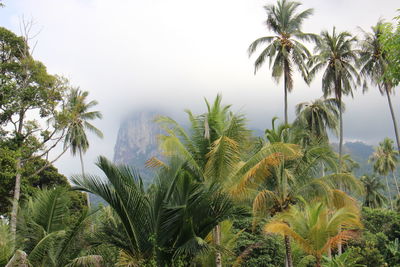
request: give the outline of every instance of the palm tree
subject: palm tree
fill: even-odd
[[[221,96],[218,95],[212,105],[206,99],[207,112],[200,115],[195,115],[186,110],[191,125],[188,132],[174,120],[167,117],[160,117],[156,120],[167,134],[159,136],[160,146],[165,155],[178,157],[187,162],[190,167],[198,174],[203,183],[219,183],[233,196],[241,195],[245,187],[258,182],[268,171],[268,166],[276,165],[280,158],[289,158],[299,154],[296,145],[279,143],[272,145],[263,145],[253,153],[250,148],[255,147],[249,139],[249,131],[245,125],[245,117],[231,113],[229,105],[225,106],[221,105]],[[216,257],[216,266],[221,266],[221,254],[217,250]],[[158,166],[160,161],[152,159],[149,165]],[[219,234],[218,225],[214,237],[217,244]]]
[[[224,183],[229,174],[233,170],[240,160],[241,155],[246,150],[249,145],[249,139],[250,133],[245,124],[245,119],[243,115],[239,114],[235,114],[230,110],[231,105],[221,105],[222,97],[218,94],[213,103],[209,103],[206,99],[207,112],[200,115],[194,115],[191,111],[187,110],[190,123],[190,131],[188,132],[174,120],[168,117],[161,116],[155,120],[157,121],[166,134],[159,137],[161,150],[168,156],[172,156],[179,157],[187,162],[199,175],[204,183]],[[217,245],[219,245],[220,235],[220,226],[217,225],[214,238]],[[221,252],[217,251],[216,256],[216,267],[222,266]]]
[[[249,46],[248,51],[250,56],[255,52],[260,45],[269,44],[257,58],[254,64],[256,73],[260,67],[264,64],[265,60],[269,58],[269,65],[272,66],[272,76],[278,83],[283,74],[284,82],[285,123],[288,124],[288,117],[287,110],[288,106],[287,99],[287,94],[293,90],[293,69],[296,67],[306,81],[307,71],[305,61],[310,55],[310,51],[298,40],[310,40],[316,37],[312,34],[301,32],[302,22],[313,14],[313,9],[307,9],[301,12],[297,13],[296,12],[301,3],[292,1],[281,0],[275,5],[269,5],[264,7],[268,15],[267,19],[265,23],[268,29],[277,35],[262,37],[256,40]]]
[[[388,103],[393,123],[397,145],[399,152],[400,150],[400,142],[399,133],[398,129],[397,122],[393,108],[391,99],[391,95],[393,92],[393,83],[383,76],[387,70],[388,66],[388,62],[386,53],[382,47],[382,41],[381,37],[383,33],[384,27],[384,23],[381,19],[372,29],[371,33],[364,32],[364,38],[360,43],[361,49],[360,53],[361,73],[365,78],[369,78],[372,84],[378,87],[381,94],[387,96]],[[366,85],[364,89],[367,89]]]
[[[361,182],[363,183],[365,194],[364,204],[362,205],[373,208],[381,208],[386,201],[386,197],[379,191],[384,190],[384,186],[376,176],[372,175],[365,175],[361,177]]]
[[[82,171],[82,175],[85,175],[83,159],[83,155],[89,148],[89,141],[87,137],[86,130],[88,130],[103,139],[103,133],[88,121],[102,118],[102,115],[100,111],[90,111],[90,109],[97,105],[97,101],[93,100],[87,103],[88,92],[77,89],[71,89],[68,99],[66,109],[69,116],[69,121],[66,135],[64,141],[64,149],[70,148],[72,155],[79,153]],[[87,195],[87,203],[90,207],[89,195]]]
[[[227,194],[223,193],[216,183],[208,185],[200,183],[201,178],[187,163],[175,158],[171,159],[168,165],[161,165],[154,184],[146,191],[143,186],[142,180],[137,173],[124,166],[116,166],[101,156],[97,164],[107,177],[83,176],[72,177],[72,182],[76,185],[76,189],[93,193],[104,199],[116,213],[121,221],[124,235],[128,242],[117,242],[125,259],[131,261],[133,266],[142,266],[155,259],[157,266],[174,266],[173,264],[182,259],[189,262],[201,253],[209,250],[210,246],[205,240],[208,234],[221,222],[227,219],[233,212],[234,206]],[[118,240],[122,234],[118,231],[109,234]]]
[[[359,168],[360,167],[359,163],[352,158],[350,154],[344,154],[342,157],[342,172],[347,173],[352,173],[354,170]]]
[[[265,225],[264,232],[277,233],[283,235],[288,235],[293,238],[302,250],[316,258],[316,266],[321,267],[321,260],[324,253],[333,245],[340,241],[343,242],[354,237],[356,229],[361,228],[360,218],[357,212],[352,208],[344,207],[333,212],[323,203],[318,202],[305,204],[303,209],[298,206],[292,206],[289,211],[283,213],[278,217]]]
[[[400,196],[400,192],[395,174],[396,166],[398,162],[399,152],[394,149],[393,145],[394,141],[389,138],[385,138],[379,145],[375,150],[369,161],[374,162],[373,167],[374,171],[381,175],[384,175],[386,179],[387,187],[392,209],[393,209],[393,205],[391,195],[389,184],[387,179],[387,175],[391,172],[396,188],[398,196]]]
[[[311,135],[310,139],[314,139],[328,141],[328,134],[327,130],[330,130],[337,135],[338,131],[339,121],[338,123],[339,112],[336,98],[322,99],[321,98],[311,102],[305,102],[301,103],[296,106],[296,112],[297,118],[293,124],[307,130]]]
[[[337,33],[334,26],[332,34],[330,34],[326,31],[323,31],[315,47],[316,55],[312,57],[309,63],[312,67],[309,74],[309,80],[313,79],[318,71],[324,69],[322,80],[322,88],[325,98],[333,93],[338,102],[339,116],[339,172],[341,171],[342,165],[343,133],[343,120],[342,115],[343,111],[342,96],[345,95],[353,95],[352,91],[356,86],[359,81],[359,75],[355,67],[358,58],[357,55],[357,51],[354,47],[357,41],[356,37],[354,37],[348,32],[341,32]]]
[[[92,213],[89,213],[87,209],[77,212],[72,215],[71,201],[67,189],[59,186],[58,188],[40,191],[23,206],[20,213],[20,218],[18,228],[17,250],[7,266],[18,266],[11,263],[22,259],[32,265],[22,265],[20,266],[59,267],[73,266],[75,261],[85,262],[89,266],[100,266],[93,263],[101,261],[101,255],[84,255],[85,241],[82,237],[89,224]],[[74,221],[70,221],[72,217]]]
[[[361,257],[354,257],[351,250],[347,250],[347,251],[340,255],[336,255],[335,257],[323,257],[324,259],[323,267],[342,267],[340,266],[347,267],[365,267],[365,265],[356,263],[360,261]]]
[[[320,164],[335,165],[335,156],[330,147],[323,145],[318,146],[309,146],[302,150],[302,153],[290,157],[280,158],[279,154],[274,156],[278,160],[278,164],[269,167],[269,171],[264,173],[263,177],[255,183],[245,185],[244,188],[253,199],[253,212],[255,216],[255,223],[257,223],[257,217],[274,216],[288,210],[294,204],[303,198],[308,199],[313,199],[317,197],[326,199],[329,203],[344,202],[345,195],[342,191],[338,190],[340,184],[345,184],[353,190],[359,190],[359,185],[357,180],[350,174],[334,174],[318,178]],[[291,248],[289,236],[285,236],[286,258],[288,266],[292,266],[291,257]],[[271,147],[276,144],[270,143]]]
[[[15,245],[14,239],[12,235],[10,230],[10,226],[2,219],[0,219],[0,266],[5,266],[14,253]]]

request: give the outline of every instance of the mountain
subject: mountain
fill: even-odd
[[[372,173],[373,172],[372,167],[373,166],[367,162],[374,151],[374,147],[365,143],[361,141],[357,141],[349,142],[349,141],[344,143],[343,149],[343,153],[345,154],[349,154],[353,160],[355,160],[359,165],[359,169],[358,167],[355,171],[354,169],[354,174],[359,177],[360,176],[364,174]],[[335,151],[338,152],[338,144],[333,142],[332,146]]]
[[[140,172],[146,184],[150,183],[154,174],[152,170],[145,167],[146,161],[153,157],[161,157],[158,149],[157,138],[158,135],[162,134],[162,129],[154,122],[154,118],[161,113],[150,111],[141,111],[135,113],[123,121],[120,126],[114,150],[114,162],[117,164],[123,164],[131,166]],[[367,173],[372,173],[372,168],[368,161],[374,150],[373,146],[367,144],[361,141],[356,141],[354,142],[346,142],[344,145],[344,154],[349,154],[353,159],[359,163],[360,167],[355,170],[355,175],[360,176]],[[262,136],[265,131],[255,128],[253,130],[253,134],[257,136]],[[334,150],[338,151],[338,144],[333,143],[332,146]]]
[[[114,148],[114,157],[113,159],[114,163],[128,165],[139,171],[145,183],[148,184],[151,180],[153,174],[152,170],[145,167],[146,161],[153,157],[157,157],[160,158],[160,154],[158,150],[157,138],[162,132],[161,128],[154,122],[155,117],[160,114],[156,112],[142,111],[134,113],[131,117],[129,117],[122,122],[119,129],[115,147]]]

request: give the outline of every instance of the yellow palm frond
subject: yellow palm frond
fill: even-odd
[[[359,209],[357,205],[357,201],[353,198],[343,191],[337,189],[333,189],[332,192],[332,204],[335,209],[338,209],[346,207],[348,209],[358,213]]]
[[[305,239],[293,230],[287,223],[280,221],[270,221],[272,222],[266,224],[263,229],[265,233],[272,233],[279,234],[283,236],[289,236],[295,240],[298,245],[305,251],[309,253],[312,251],[312,248],[306,239]]]
[[[241,195],[246,194],[246,190],[251,188],[257,185],[271,174],[270,168],[279,164],[282,158],[282,154],[277,153],[276,154],[270,155],[261,160],[249,169],[242,177],[240,181],[230,192],[234,195]]]
[[[258,193],[254,199],[253,204],[253,213],[256,214],[261,211],[264,210],[268,209],[269,205],[270,205],[273,203],[278,201],[277,197],[275,193],[269,190],[262,190],[262,191]]]
[[[135,257],[123,250],[121,250],[118,257],[117,262],[115,266],[120,267],[139,267],[143,266],[143,262],[142,260]]]
[[[329,239],[329,240],[325,245],[321,251],[321,254],[329,249],[329,248],[337,246],[339,243],[343,244],[347,242],[348,240],[356,238],[359,234],[357,231],[353,230],[346,230],[339,232],[337,235]]]
[[[151,157],[150,159],[145,162],[145,166],[148,168],[154,168],[167,167],[167,165],[162,161],[156,157]]]

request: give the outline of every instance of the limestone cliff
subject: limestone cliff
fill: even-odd
[[[151,178],[151,171],[145,167],[145,162],[153,156],[160,156],[158,149],[157,136],[162,133],[160,127],[154,122],[154,118],[159,114],[155,112],[140,111],[135,113],[130,117],[126,119],[121,123],[118,134],[115,147],[114,148],[114,163],[128,165],[140,171],[147,183]]]

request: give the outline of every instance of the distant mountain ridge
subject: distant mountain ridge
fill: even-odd
[[[154,118],[160,113],[149,111],[142,111],[134,114],[123,121],[120,126],[114,150],[114,163],[119,164],[123,164],[131,166],[138,170],[143,176],[146,183],[151,183],[153,172],[145,166],[146,161],[152,157],[161,157],[158,147],[157,136],[163,133],[162,129],[154,122]],[[352,158],[360,164],[360,168],[355,171],[355,175],[359,176],[372,171],[372,169],[368,161],[374,150],[373,146],[367,144],[361,141],[357,141],[353,142],[346,142],[344,145],[344,154],[350,154]],[[256,128],[252,129],[254,134],[258,136],[262,136],[264,131]],[[333,143],[332,146],[337,152],[338,144]]]

